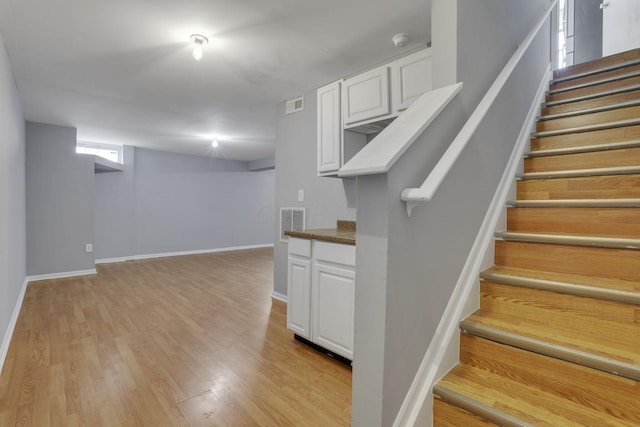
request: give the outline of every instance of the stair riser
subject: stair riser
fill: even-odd
[[[578,85],[595,82],[604,79],[611,78],[617,76],[640,71],[640,64],[636,65],[630,66],[613,70],[579,78],[569,80],[557,83],[551,83],[549,90],[555,90],[562,89],[571,87]]]
[[[524,160],[524,173],[573,170],[614,167],[627,166],[635,166],[640,165],[640,146],[634,148],[622,149],[584,153],[528,158]]]
[[[640,106],[622,108],[606,111],[563,118],[539,121],[536,126],[536,130],[539,132],[565,129],[597,124],[612,122],[618,120],[632,119],[640,117]]]
[[[590,145],[632,140],[640,138],[640,125],[636,125],[581,133],[535,138],[531,138],[531,151],[561,148],[566,147],[586,146]]]
[[[625,62],[635,60],[640,58],[640,48],[609,56],[586,63],[577,64],[557,70],[553,71],[553,78],[557,79],[598,69]]]
[[[538,200],[589,199],[609,199],[640,198],[640,175],[630,175],[601,176],[534,180],[523,180],[517,182],[517,199],[522,200]]]
[[[513,286],[483,281],[481,285],[480,307],[492,312],[532,320],[539,321],[570,333],[574,331],[581,333],[588,331],[590,336],[601,342],[607,342],[612,346],[618,347],[623,351],[640,352],[640,340],[636,339],[638,326],[634,318],[640,311],[640,307],[635,305],[621,302],[608,301],[522,287]]]
[[[640,99],[640,90],[636,90],[634,91],[628,92],[587,100],[558,105],[557,106],[543,107],[541,111],[542,116],[583,110],[589,108],[606,106],[617,103],[636,100]]]
[[[571,274],[590,275],[632,281],[637,280],[640,275],[640,250],[600,248],[520,242],[495,241],[495,265],[506,266]]]
[[[507,230],[514,232],[574,234],[614,237],[640,238],[640,208],[630,208],[626,209],[618,208],[508,208],[507,212]]]
[[[469,426],[477,427],[488,426],[496,426],[496,424],[490,422],[457,407],[446,403],[436,397],[434,400],[433,413],[433,427]]]
[[[631,85],[640,84],[640,76],[636,76],[615,81],[578,89],[557,93],[547,95],[545,99],[546,102],[552,102],[574,98],[591,94],[598,92],[607,91]]]
[[[634,421],[640,421],[640,414],[637,410],[636,393],[636,382],[556,359],[494,342],[467,334],[462,333],[460,339],[460,363],[480,368],[530,386],[534,390],[543,390],[560,398],[564,398],[602,412],[604,426],[611,410],[622,418]],[[553,409],[554,401],[539,401],[540,406],[557,414],[564,414],[563,406]],[[579,425],[594,425],[592,420],[573,418],[577,414],[573,414],[572,421]],[[494,383],[493,387],[499,392],[502,385]],[[509,394],[508,386],[501,390]],[[532,399],[529,403],[536,404],[536,399]],[[597,389],[593,390],[596,383]]]

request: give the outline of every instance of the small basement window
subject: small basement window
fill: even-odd
[[[123,148],[121,145],[97,143],[78,141],[76,145],[76,153],[89,154],[98,156],[117,163],[123,164]]]

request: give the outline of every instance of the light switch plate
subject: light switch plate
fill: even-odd
[[[304,200],[304,190],[300,189],[299,191],[298,189],[298,202],[303,202]]]

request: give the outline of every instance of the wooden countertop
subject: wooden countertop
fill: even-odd
[[[311,239],[351,245],[355,245],[356,241],[355,237],[356,233],[355,221],[338,221],[337,227],[328,229],[291,230],[285,231],[285,235],[293,237]]]

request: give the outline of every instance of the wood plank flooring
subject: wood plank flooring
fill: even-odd
[[[30,283],[0,379],[0,426],[349,426],[351,419],[351,370],[295,341],[286,327],[286,304],[271,299],[273,271],[273,250],[269,248],[98,265],[98,275]]]

